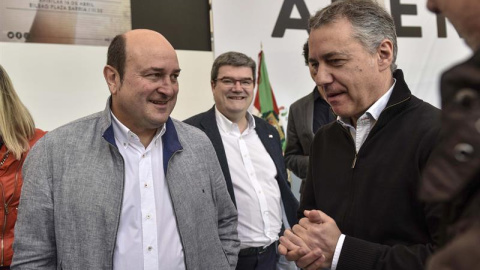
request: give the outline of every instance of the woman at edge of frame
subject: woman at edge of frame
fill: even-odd
[[[17,210],[19,202],[23,179],[22,178],[22,165],[30,149],[46,132],[36,128],[32,116],[19,98],[8,75],[0,64],[0,270],[10,269],[10,265],[12,261],[13,253],[12,245],[14,240],[14,229],[17,217]]]

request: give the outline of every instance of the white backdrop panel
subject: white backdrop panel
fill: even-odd
[[[215,56],[227,51],[240,51],[250,56],[257,61],[257,56],[262,43],[266,58],[267,66],[271,83],[279,106],[285,106],[287,110],[289,105],[299,98],[312,91],[314,84],[304,63],[302,52],[303,45],[308,37],[307,30],[287,29],[282,37],[272,37],[272,33],[279,16],[282,5],[288,2],[295,2],[288,18],[301,18],[298,8],[304,2],[310,14],[314,14],[317,10],[331,3],[331,1],[319,0],[241,0],[212,0],[214,43],[214,52]],[[404,71],[407,82],[415,95],[438,107],[440,103],[438,92],[438,83],[441,72],[452,64],[465,58],[471,53],[451,25],[447,21],[447,38],[439,38],[437,34],[437,17],[426,9],[426,0],[386,0],[383,4],[388,11],[392,13],[391,6],[399,5],[412,7],[416,9],[415,15],[401,15],[402,26],[406,27],[410,26],[421,27],[422,37],[398,37],[399,48],[397,64]]]

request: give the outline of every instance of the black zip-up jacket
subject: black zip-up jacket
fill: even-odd
[[[388,103],[357,154],[354,142],[349,132],[337,121],[321,128],[315,135],[310,151],[310,164],[305,187],[298,214],[302,218],[304,209],[319,209],[334,219],[342,233],[346,235],[336,270],[381,270],[417,270],[424,269],[426,259],[433,251],[438,242],[439,224],[441,210],[438,205],[424,203],[418,199],[418,189],[422,171],[438,138],[440,126],[440,110],[412,95],[404,80],[402,70],[397,70],[394,74],[396,83]]]

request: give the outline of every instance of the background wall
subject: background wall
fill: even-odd
[[[0,42],[0,63],[8,72],[20,97],[29,109],[39,128],[50,130],[81,117],[104,109],[109,92],[102,74],[106,59],[107,46],[91,46]],[[256,60],[262,42],[264,49],[271,82],[279,105],[287,112],[290,104],[312,90],[313,83],[304,64],[301,49],[308,36],[305,27],[309,14],[329,4],[331,0],[241,0],[213,0],[212,6],[217,12],[213,14],[214,36],[214,50],[216,55],[228,50],[237,50],[247,54]],[[209,0],[131,0],[133,28],[150,28],[165,34],[177,50],[181,69],[179,97],[172,116],[181,120],[210,108],[213,104],[209,80],[214,54],[211,50],[209,22]],[[406,78],[415,94],[439,107],[438,80],[441,71],[471,54],[451,25],[427,11],[425,7],[426,0],[377,0],[391,12],[396,12],[397,24],[401,24],[399,43],[399,67],[405,70]],[[286,28],[281,36],[273,30],[283,23]],[[293,192],[298,190],[299,180],[293,176]]]
[[[25,43],[24,39],[12,39],[13,43],[0,42],[0,64],[7,70],[21,99],[30,110],[39,128],[50,130],[78,118],[104,109],[109,92],[103,77],[103,68],[106,62],[107,46],[66,45],[38,43]],[[177,104],[172,116],[181,120],[207,109],[214,105],[210,87],[210,68],[213,62],[213,55],[211,51],[210,12],[209,0],[196,1],[184,0],[131,0],[131,25],[132,29],[145,28],[155,30],[165,35],[176,49],[182,71],[179,79],[180,89]],[[46,13],[56,19],[60,19],[59,13]],[[24,22],[24,17],[15,23],[33,24],[31,21]],[[0,25],[0,29],[8,31],[8,27]],[[7,8],[4,12],[12,12]],[[58,31],[58,23],[54,31]],[[59,33],[53,31],[53,36]]]
[[[209,73],[214,56],[228,50],[237,50],[247,54],[256,60],[262,42],[271,81],[279,106],[284,106],[286,112],[292,102],[311,91],[313,84],[301,55],[301,48],[308,35],[305,26],[309,15],[318,9],[329,4],[330,0],[245,0],[241,1],[227,0],[214,0],[212,4],[213,11],[214,53],[210,51],[209,10],[209,0],[197,1],[193,4],[186,0],[131,0],[133,28],[151,28],[165,34],[175,48],[180,48],[178,55],[182,71],[180,78],[180,93],[173,117],[181,120],[209,108],[213,103],[209,81]],[[103,78],[102,69],[105,64],[107,47],[97,46],[66,45],[31,43],[0,43],[0,62],[9,73],[20,96],[30,110],[40,128],[50,130],[77,118],[103,109],[109,93]],[[396,19],[399,27],[399,56],[397,61],[406,74],[406,78],[414,94],[439,107],[438,80],[441,71],[471,54],[451,25],[439,22],[439,18],[427,11],[425,7],[426,0],[380,0]],[[446,26],[443,30],[438,25]]]
[[[19,43],[0,43],[0,63],[7,71],[21,99],[30,110],[38,128],[50,130],[78,118],[104,109],[109,92],[103,77],[103,68],[106,62],[106,55],[107,47]],[[213,103],[209,80],[210,76],[210,68],[213,62],[213,53],[198,51],[177,51],[181,69],[180,81],[180,89],[177,104],[172,116],[181,120],[211,107]]]
[[[316,11],[329,5],[333,0],[244,0],[240,1],[230,0],[212,0],[214,43],[214,51],[215,55],[232,50],[241,51],[256,60],[262,44],[269,75],[270,82],[274,91],[278,106],[283,106],[286,114],[291,103],[307,94],[313,90],[314,85],[302,55],[302,48],[308,37],[308,20]],[[399,68],[403,70],[407,82],[414,95],[438,107],[440,103],[438,92],[440,74],[447,68],[471,54],[470,50],[466,46],[453,27],[444,17],[435,15],[426,9],[426,0],[376,0],[381,3],[394,19],[397,31],[398,51],[397,63]],[[236,17],[249,19],[231,20]]]

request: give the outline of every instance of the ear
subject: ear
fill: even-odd
[[[211,84],[212,92],[213,92],[216,85],[216,82],[213,80],[211,80]]]
[[[106,81],[110,91],[112,95],[116,94],[121,85],[120,76],[117,70],[113,67],[109,65],[106,65],[103,71],[104,77]]]
[[[379,69],[380,71],[384,71],[386,69],[390,69],[390,67],[393,61],[393,44],[390,40],[386,39],[384,39],[380,44],[377,50],[377,54],[378,60],[377,58]]]

